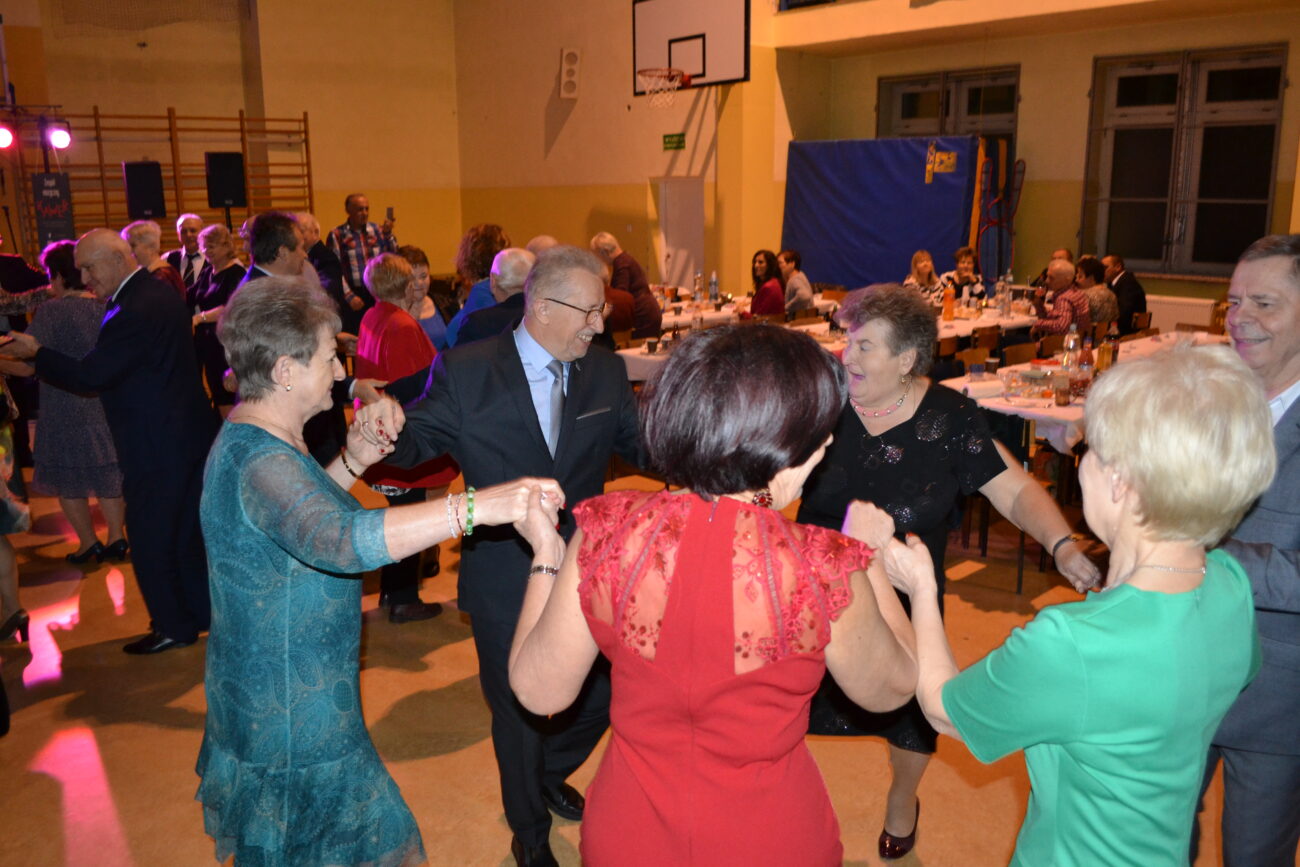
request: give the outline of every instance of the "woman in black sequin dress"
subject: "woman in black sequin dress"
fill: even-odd
[[[980,491],[1002,515],[1054,552],[1058,569],[1081,591],[1097,581],[1099,571],[1070,536],[1071,528],[1042,487],[992,438],[986,422],[973,401],[926,378],[937,338],[934,310],[916,292],[895,284],[881,284],[849,294],[837,317],[850,334],[843,359],[849,378],[849,402],[842,411],[828,455],[807,482],[797,521],[838,529],[852,499],[872,502],[893,516],[899,539],[910,533],[920,536],[935,561],[942,609],[944,555],[948,533],[956,522],[962,496]],[[825,682],[813,702],[811,730],[817,734],[881,735],[889,741],[893,775],[879,847],[881,858],[899,858],[912,848],[919,814],[917,788],[937,739],[914,700],[896,712],[872,714],[852,704],[832,682]]]

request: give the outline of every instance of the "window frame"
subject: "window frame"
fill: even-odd
[[[1009,136],[1014,143],[1018,126],[1019,108],[1022,96],[1020,89],[1020,65],[944,70],[897,76],[881,76],[877,80],[876,121],[876,137],[929,137],[955,135],[980,135]],[[974,86],[993,86],[1010,83],[1015,89],[1014,107],[1011,112],[995,115],[968,115],[965,108],[967,91]],[[928,118],[923,121],[905,120],[901,117],[901,94],[937,91],[941,100],[936,130]],[[989,117],[1001,119],[990,123]]]

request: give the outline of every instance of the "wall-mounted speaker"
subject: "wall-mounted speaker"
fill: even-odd
[[[576,99],[579,91],[579,76],[581,60],[581,51],[577,49],[562,49],[559,88],[559,96],[564,99]]]
[[[208,207],[213,208],[243,208],[247,206],[247,196],[243,154],[239,152],[205,152],[205,167],[208,196]]]
[[[131,220],[152,219],[161,219],[167,216],[160,162],[155,161],[122,162],[123,177],[126,194],[128,215]]]

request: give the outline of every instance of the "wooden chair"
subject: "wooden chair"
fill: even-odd
[[[780,325],[784,325],[786,318],[784,313],[766,314],[752,317],[754,320],[760,323],[764,323]]]
[[[1210,326],[1182,322],[1176,323],[1175,330],[1178,332],[1188,332],[1207,331]]]
[[[1039,353],[1042,358],[1050,358],[1062,350],[1065,338],[1065,334],[1054,334],[1045,336],[1040,340],[1039,347]]]
[[[1110,332],[1112,327],[1115,323],[1113,319],[1112,321],[1099,322],[1094,324],[1092,335],[1093,339],[1094,347],[1099,346]]]
[[[812,287],[815,294],[821,294],[823,301],[833,301],[838,302],[842,301],[847,294],[847,290],[843,285],[824,283],[813,283]]]
[[[996,325],[973,328],[971,339],[971,346],[985,349],[991,353],[997,351],[1001,338],[1001,327]]]
[[[958,337],[954,336],[948,336],[939,339],[937,345],[935,354],[936,358],[948,358],[954,356],[957,351],[959,343]]]
[[[631,347],[631,341],[632,329],[615,331],[610,334],[617,350],[626,349]]]
[[[1226,316],[1228,308],[1228,304],[1224,301],[1219,301],[1215,306],[1212,311],[1211,319],[1209,328],[1210,334],[1221,335],[1226,333]]]
[[[984,363],[988,357],[988,350],[982,347],[973,347],[968,349],[960,351],[956,353],[956,358],[961,361],[965,369],[969,371],[970,365],[978,363]]]
[[[1133,316],[1132,326],[1134,331],[1139,331],[1144,330],[1150,327],[1152,315],[1150,311],[1139,313],[1135,313]]]
[[[814,319],[819,317],[820,315],[819,311],[814,307],[806,308],[794,312],[793,317],[795,321],[807,319]]]
[[[1001,351],[1001,364],[1003,368],[1013,365],[1028,363],[1034,359],[1037,349],[1036,345],[1032,342],[1021,343],[1004,347]]]

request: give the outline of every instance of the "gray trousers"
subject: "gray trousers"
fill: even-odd
[[[1223,867],[1294,867],[1297,863],[1297,847],[1300,842],[1300,756],[1263,753],[1219,747],[1211,745],[1202,788],[1202,799],[1221,760],[1224,768],[1224,805],[1222,821]],[[1189,864],[1195,862],[1199,840],[1199,822],[1193,829]]]

